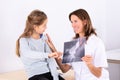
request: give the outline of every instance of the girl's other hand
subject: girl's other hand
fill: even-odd
[[[52,43],[52,41],[49,35],[46,33],[47,39],[49,43]]]
[[[47,38],[46,42],[49,46],[52,51],[52,52],[56,52],[57,51],[53,43],[52,42],[52,41],[48,34],[46,33]]]
[[[50,58],[60,58],[61,57],[61,53],[59,52],[55,52],[51,53],[47,56]]]
[[[61,57],[63,53],[61,52],[57,52],[58,56],[57,59],[61,59]]]

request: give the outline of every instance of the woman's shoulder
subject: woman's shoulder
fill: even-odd
[[[88,39],[87,41],[86,48],[88,46],[94,48],[94,49],[102,47],[105,47],[104,43],[100,37],[95,35],[91,35]]]
[[[89,36],[91,37],[88,38],[88,42],[93,42],[94,44],[97,43],[103,43],[102,39],[98,36],[93,34]]]

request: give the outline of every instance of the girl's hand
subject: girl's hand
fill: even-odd
[[[82,59],[87,65],[92,64],[93,59],[92,56],[88,55],[84,55],[86,56],[82,57]]]
[[[57,52],[58,56],[57,59],[61,59],[62,53],[63,52]]]
[[[52,51],[52,52],[56,52],[57,51],[53,43],[52,42],[52,41],[48,34],[46,34],[46,35],[48,39],[47,38],[46,42],[49,46]]]
[[[47,39],[49,43],[52,43],[52,41],[49,35],[46,33]]]

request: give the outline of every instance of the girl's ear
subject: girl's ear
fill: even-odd
[[[33,29],[36,30],[37,26],[35,25],[33,25]]]
[[[36,27],[36,25],[33,25],[34,30]]]

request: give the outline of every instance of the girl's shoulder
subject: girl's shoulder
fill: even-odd
[[[22,40],[23,41],[29,38],[22,37],[21,36],[20,41]]]
[[[46,34],[41,34],[41,39],[46,40],[47,40],[47,38]]]
[[[28,42],[30,38],[22,37],[21,37],[19,41],[22,42]]]

